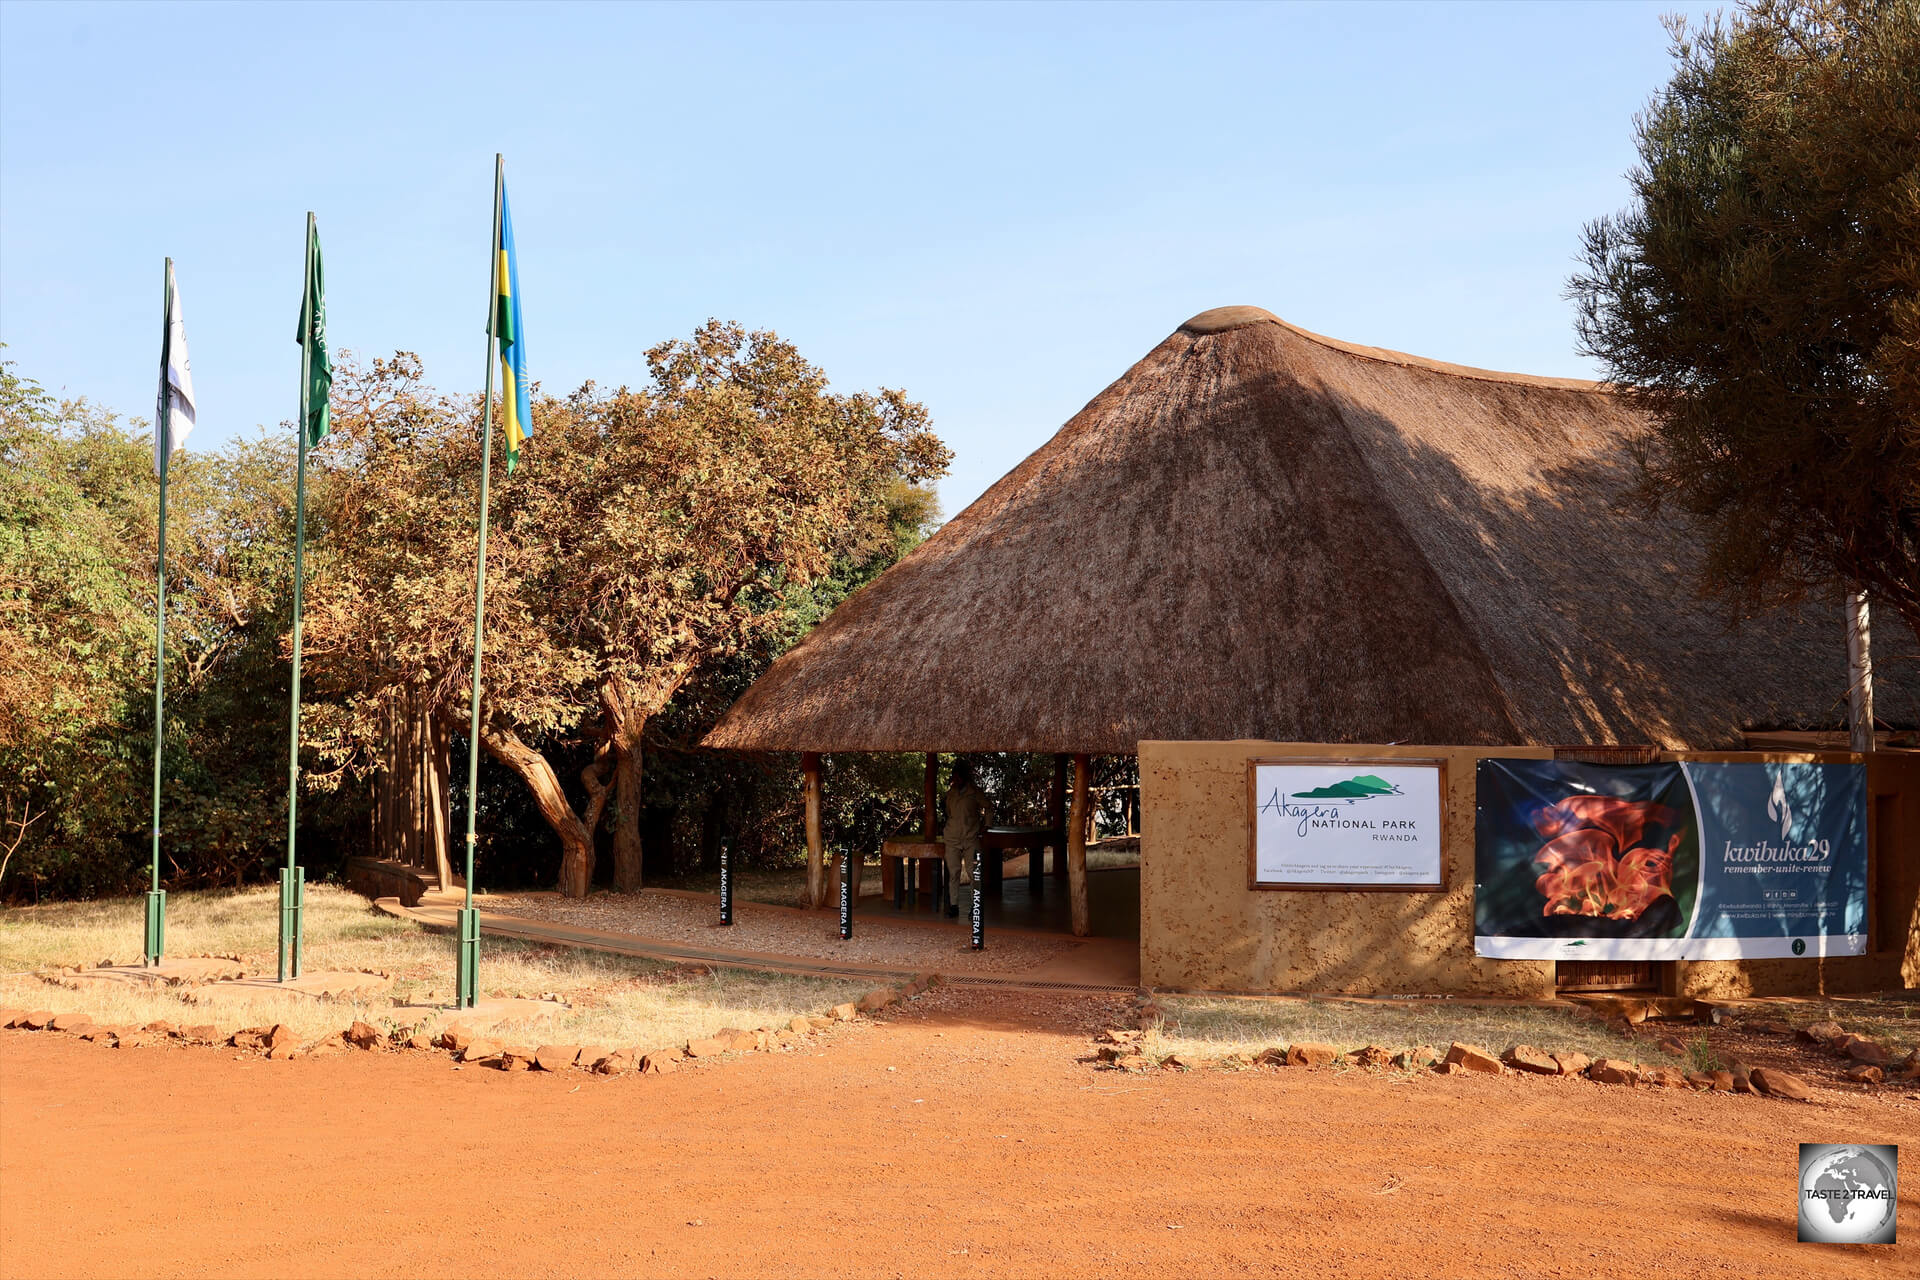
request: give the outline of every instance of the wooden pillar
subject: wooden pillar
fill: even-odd
[[[939,752],[926,752],[924,787],[924,833],[927,840],[937,839],[938,824],[936,794]]]
[[[1049,825],[1061,834],[1062,842],[1053,846],[1054,861],[1052,870],[1055,878],[1065,878],[1067,869],[1066,849],[1064,842],[1067,825],[1066,805],[1067,801],[1067,755],[1057,753],[1054,758],[1054,774],[1050,795],[1050,808]]]
[[[807,873],[808,905],[816,909],[824,907],[827,897],[823,837],[821,823],[822,776],[820,752],[807,752],[802,755],[803,788],[807,850]]]
[[[1073,759],[1073,787],[1067,857],[1072,929],[1074,936],[1088,936],[1090,925],[1086,878],[1086,819],[1088,812],[1088,791],[1090,780],[1090,760],[1086,754],[1076,754]]]

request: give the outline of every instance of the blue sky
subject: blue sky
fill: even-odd
[[[787,335],[843,389],[900,386],[924,401],[958,457],[941,496],[955,513],[1193,312],[1247,302],[1337,337],[1485,367],[1584,376],[1562,293],[1582,223],[1625,202],[1633,116],[1669,73],[1660,13],[1704,7],[1668,4],[831,6],[40,4],[0,3],[0,339],[23,374],[142,419],[152,411],[163,257],[175,258],[201,406],[196,448],[293,417],[298,378],[295,325],[305,211],[316,211],[327,258],[330,337],[365,356],[411,349],[443,390],[479,388],[493,155],[507,154],[532,373],[549,390],[644,381],[646,347],[717,315]]]

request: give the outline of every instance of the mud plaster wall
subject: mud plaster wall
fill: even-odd
[[[1484,959],[1473,954],[1473,858],[1476,761],[1485,756],[1552,758],[1551,749],[1299,744],[1239,742],[1141,742],[1141,972],[1147,986],[1247,992],[1414,993],[1548,997],[1554,993],[1554,963]],[[1446,760],[1445,889],[1441,894],[1249,890],[1246,767],[1251,759],[1336,756],[1358,759],[1439,758]],[[1857,992],[1920,985],[1920,757],[1881,753],[1868,759],[1872,953],[1862,957],[1681,963],[1674,977],[1681,993],[1701,997]],[[1771,761],[1858,758],[1771,753],[1689,754],[1686,759]]]
[[[1141,798],[1141,966],[1144,985],[1208,990],[1364,994],[1435,993],[1538,997],[1553,995],[1555,965],[1550,961],[1495,961],[1473,954],[1473,857],[1475,762],[1484,755],[1551,759],[1551,749],[1289,744],[1242,742],[1142,742],[1139,747]],[[1256,758],[1337,756],[1359,759],[1442,758],[1446,761],[1445,888],[1441,893],[1274,891],[1248,889],[1247,762]]]

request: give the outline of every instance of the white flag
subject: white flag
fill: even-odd
[[[184,447],[195,422],[195,408],[188,350],[180,304],[170,259],[166,274],[166,321],[163,333],[163,355],[154,429],[156,475],[160,473],[173,449]]]

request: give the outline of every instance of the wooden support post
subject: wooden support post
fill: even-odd
[[[1056,878],[1065,878],[1067,861],[1064,841],[1067,824],[1066,818],[1067,788],[1066,782],[1068,756],[1057,753],[1054,758],[1054,774],[1050,796],[1050,826],[1061,834],[1062,843],[1053,845],[1053,873]]]
[[[1067,857],[1072,929],[1074,936],[1087,936],[1090,931],[1089,907],[1086,878],[1086,819],[1088,812],[1088,791],[1090,780],[1090,761],[1088,755],[1076,754],[1073,761],[1073,785]]]
[[[809,907],[816,909],[823,908],[827,902],[826,870],[824,863],[824,844],[821,823],[822,777],[820,753],[807,751],[802,756],[803,788],[807,850],[807,882]]]
[[[937,800],[936,795],[939,752],[926,752],[926,759],[924,785],[924,831],[926,839],[930,840],[938,838]]]

